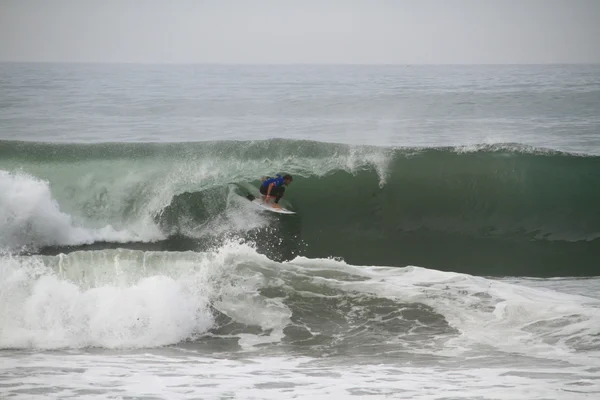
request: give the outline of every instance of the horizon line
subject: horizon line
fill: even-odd
[[[411,66],[523,66],[578,65],[600,65],[600,61],[596,62],[581,62],[577,61],[573,62],[504,62],[478,62],[474,63],[468,62],[430,63],[356,63],[339,62],[337,63],[321,62],[141,62],[119,61],[56,61],[34,60],[0,60],[0,64],[64,64],[87,65],[132,65],[155,66],[367,66],[371,67],[384,66],[408,67]]]

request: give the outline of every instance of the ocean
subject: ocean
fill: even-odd
[[[20,399],[73,398],[98,399],[573,399],[600,397],[600,65],[415,66],[283,65],[137,65],[0,63],[0,397]],[[245,198],[257,194],[261,175],[293,174],[282,203],[298,214],[282,215],[262,211]]]

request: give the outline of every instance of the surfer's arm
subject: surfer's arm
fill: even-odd
[[[270,183],[272,184],[269,184],[266,195],[265,201],[268,202],[268,199],[269,201],[271,191],[274,185],[274,183]]]

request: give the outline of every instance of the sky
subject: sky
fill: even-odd
[[[0,61],[143,63],[321,64],[508,64],[535,63],[600,63],[600,0],[95,0],[0,0]]]

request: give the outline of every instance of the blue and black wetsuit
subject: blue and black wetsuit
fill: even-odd
[[[275,183],[270,193],[270,196],[275,197],[275,203],[278,203],[281,198],[282,198],[285,191],[284,183],[284,179],[281,175],[277,174],[276,178],[267,177],[263,182],[259,189],[261,194],[266,195],[268,192],[268,188],[271,183]]]

